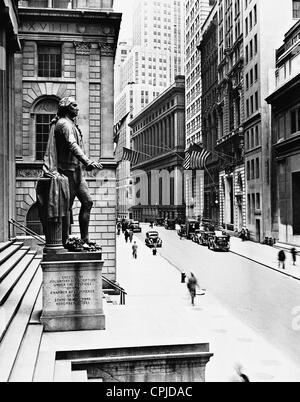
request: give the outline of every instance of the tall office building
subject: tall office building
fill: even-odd
[[[244,172],[244,156],[243,147],[244,135],[243,130],[244,108],[243,73],[244,60],[243,56],[244,52],[243,43],[243,16],[245,11],[244,0],[220,0],[218,3],[218,78],[217,115],[218,137],[216,146],[216,150],[220,156],[219,173],[219,187],[220,223],[229,231],[240,230],[245,224],[245,195]]]
[[[272,236],[276,238],[281,243],[280,247],[285,247],[288,245],[300,246],[300,208],[299,210],[300,199],[300,98],[294,94],[299,94],[300,90],[300,20],[285,34],[284,43],[276,52],[276,68],[273,78],[276,78],[275,88],[270,94],[267,100],[272,106],[272,156],[271,179]],[[300,16],[300,6],[299,8],[299,18]]]
[[[202,91],[201,68],[201,52],[197,49],[202,37],[202,27],[212,7],[217,0],[187,0],[185,3],[185,55],[186,95],[186,145],[188,147],[192,143],[202,144],[201,119],[201,97]],[[186,212],[187,216],[202,217],[204,204],[204,172],[199,171],[197,172],[193,171],[192,175],[187,175],[186,183],[186,198],[187,208]]]
[[[116,72],[116,81],[120,80],[121,92],[116,93],[115,104],[115,123],[119,122],[125,115],[129,113],[120,131],[115,155],[119,164],[117,176],[117,190],[119,195],[118,217],[129,218],[132,201],[131,197],[132,191],[132,181],[129,162],[120,162],[123,146],[130,148],[131,146],[129,123],[132,118],[149,104],[160,94],[173,84],[176,76],[184,74],[184,0],[173,0],[155,1],[139,0],[136,4],[133,16],[133,46],[127,57]]]
[[[247,226],[250,231],[252,240],[261,241],[265,237],[272,237],[271,224],[271,113],[270,107],[265,100],[271,89],[270,71],[274,71],[276,65],[275,56],[275,51],[280,45],[285,33],[296,21],[299,17],[300,1],[290,0],[250,0],[244,0],[244,72],[244,104],[245,110],[244,119],[246,183]]]

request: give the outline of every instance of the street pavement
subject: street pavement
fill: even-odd
[[[286,255],[285,268],[284,270],[278,267],[278,254],[279,250],[278,248],[249,241],[244,241],[244,242],[240,239],[235,237],[231,237],[231,247],[230,251],[238,255],[265,266],[271,269],[281,272],[285,275],[290,276],[296,279],[300,280],[300,255],[297,257],[296,264],[294,267],[291,255],[289,251],[284,250]]]
[[[290,306],[295,304],[299,293],[300,282],[247,260],[233,253],[215,253],[190,241],[180,241],[175,231],[169,231],[159,228],[164,245],[156,257],[144,243],[145,233],[148,229],[148,225],[143,225],[143,233],[133,236],[138,245],[138,260],[133,259],[130,242],[125,243],[123,234],[117,238],[117,280],[127,293],[125,306],[105,302],[106,331],[93,331],[57,333],[44,333],[40,348],[40,352],[49,352],[71,350],[87,350],[103,348],[194,343],[210,342],[210,351],[214,354],[206,368],[206,381],[228,382],[237,380],[234,369],[237,364],[242,366],[252,382],[300,382],[300,360],[290,358],[299,353],[299,333],[290,329]],[[184,269],[188,273],[191,267],[199,280],[200,286],[206,290],[204,295],[196,297],[195,306],[191,305],[189,294],[185,283],[181,283],[181,273]],[[280,342],[274,342],[278,338],[291,345],[287,353]],[[284,308],[280,311],[274,303],[282,304]],[[270,288],[262,286],[270,282]],[[278,283],[274,286],[273,276]],[[278,299],[274,299],[274,289]]]
[[[300,366],[291,361],[286,354],[274,347],[261,336],[254,328],[247,325],[239,319],[219,300],[207,289],[204,296],[197,296],[195,307],[191,306],[186,284],[181,284],[181,270],[174,263],[163,256],[164,251],[169,247],[165,241],[157,256],[153,256],[150,249],[144,245],[144,237],[148,227],[143,224],[143,233],[136,235],[134,239],[138,245],[138,259],[134,260],[131,255],[131,243],[126,244],[122,234],[117,240],[117,278],[120,285],[128,292],[125,309],[130,316],[130,325],[136,329],[134,337],[137,344],[146,343],[155,344],[181,342],[209,341],[211,351],[215,354],[207,366],[206,381],[218,381],[225,382],[234,380],[234,367],[240,363],[253,382],[300,381]],[[182,247],[186,247],[189,254],[189,246],[198,246],[188,241],[182,241],[182,246],[177,248],[182,255]],[[174,235],[174,231],[167,231],[165,236]],[[163,233],[164,229],[159,227],[159,232]],[[117,306],[110,306],[110,312]]]

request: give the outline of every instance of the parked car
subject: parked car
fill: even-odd
[[[166,219],[164,223],[165,230],[166,229],[176,230],[175,229],[176,220],[174,219]]]
[[[192,241],[198,244],[200,244],[200,239],[203,231],[199,229],[198,228],[192,236]]]
[[[180,229],[178,230],[177,231],[178,236],[182,237],[186,237],[186,225],[182,224],[180,225]]]
[[[164,218],[157,218],[154,223],[155,226],[164,226]]]
[[[227,235],[223,235],[218,234],[218,235],[211,236],[208,241],[208,248],[214,250],[214,251],[218,250],[229,251],[230,247],[230,244]]]
[[[206,246],[208,246],[208,244],[209,238],[215,235],[215,232],[213,231],[202,231],[200,232],[201,234],[199,238],[199,244]]]
[[[158,247],[162,247],[162,241],[160,237],[159,238],[159,233],[156,231],[148,231],[146,234],[145,242],[146,246],[151,247],[151,248],[155,246]]]
[[[186,238],[188,239],[192,239],[192,237],[196,230],[199,230],[200,226],[200,224],[198,220],[188,218],[187,220],[186,218]]]
[[[142,227],[141,229],[139,221],[133,221],[130,226],[131,230],[135,233],[142,232]]]

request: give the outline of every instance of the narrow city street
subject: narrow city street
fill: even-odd
[[[159,231],[164,246],[159,250],[159,254],[173,265],[175,269],[188,273],[192,271],[197,277],[201,287],[207,289],[207,292],[217,298],[223,306],[244,323],[257,332],[271,344],[279,349],[293,360],[296,364],[300,365],[300,354],[299,350],[300,332],[292,329],[292,322],[295,317],[292,313],[293,308],[300,305],[300,281],[286,276],[231,253],[221,252],[214,252],[187,239],[180,240],[175,230],[167,230],[162,227],[153,228]],[[144,224],[142,234],[136,234],[139,239],[144,241],[145,234],[148,229],[148,225]]]

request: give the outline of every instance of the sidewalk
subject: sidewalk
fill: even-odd
[[[159,255],[153,256],[151,250],[135,237],[138,245],[138,260],[133,260],[130,243],[125,243],[124,237],[120,236],[117,241],[117,280],[127,293],[125,306],[110,304],[105,305],[106,331],[93,331],[58,333],[43,333],[40,352],[48,352],[74,350],[87,350],[104,348],[195,343],[204,343],[209,342],[210,350],[214,355],[206,367],[206,381],[228,382],[232,380],[235,363],[241,363],[252,382],[270,382],[289,381],[298,382],[300,378],[300,368],[287,359],[282,353],[271,346],[250,328],[242,323],[234,317],[209,293],[209,288],[204,296],[197,296],[194,308],[191,304],[186,285],[181,283],[181,275],[175,268]]]
[[[285,251],[286,257],[285,265],[285,269],[278,268],[278,255],[279,249],[275,247],[264,245],[250,241],[243,241],[239,238],[235,237],[231,237],[230,241],[231,245],[230,251],[238,255],[260,264],[266,267],[277,271],[283,274],[294,278],[300,280],[300,257],[298,254],[296,264],[297,265],[293,266],[291,253],[289,251]]]
[[[131,325],[138,326],[136,338],[140,343],[142,338],[151,343],[180,342],[208,341],[210,345],[210,351],[215,354],[207,365],[206,376],[207,381],[218,381],[225,382],[230,381],[234,372],[233,368],[237,362],[241,363],[252,381],[300,381],[300,369],[284,357],[283,354],[273,348],[252,330],[243,324],[229,313],[208,291],[205,296],[196,296],[196,307],[191,306],[186,284],[181,284],[179,272],[163,258],[159,256],[154,257],[149,249],[141,242],[137,240],[138,246],[138,260],[133,260],[131,254],[131,243],[126,244],[121,235],[117,244],[118,280],[128,293],[126,304],[126,308],[132,310]]]

